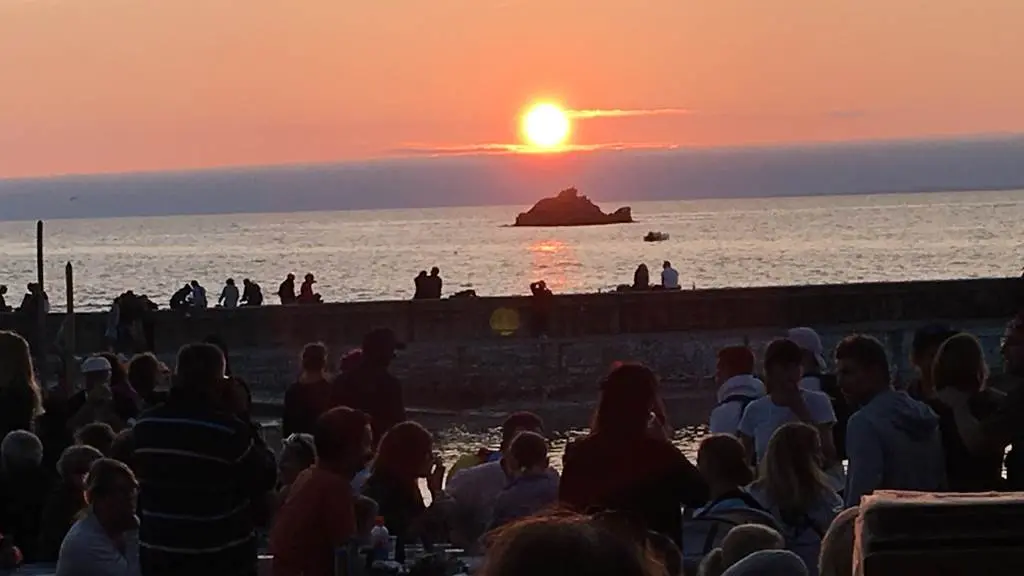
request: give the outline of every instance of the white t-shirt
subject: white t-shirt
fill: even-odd
[[[674,289],[679,287],[679,273],[673,268],[664,268],[661,275],[662,279],[662,287],[670,289]]]
[[[738,432],[753,439],[758,463],[765,454],[769,441],[776,430],[786,423],[801,421],[788,407],[775,405],[770,396],[766,396],[749,403],[739,422]],[[801,390],[801,393],[814,425],[834,423],[836,419],[830,398],[825,393]]]
[[[137,536],[134,532],[125,536],[126,551],[122,554],[115,546],[94,515],[89,513],[72,526],[61,545],[56,570],[56,576],[140,576]]]

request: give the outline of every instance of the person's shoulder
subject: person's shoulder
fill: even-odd
[[[497,471],[504,475],[500,460],[496,461],[483,463],[466,468],[455,473],[449,481],[449,484],[457,488],[458,486],[472,483],[481,478],[490,475],[495,475]]]
[[[871,415],[863,409],[853,412],[847,423],[847,438],[855,437],[857,434],[869,433],[873,432],[876,428],[875,422]]]
[[[831,399],[827,393],[820,391],[801,389],[801,393],[804,397],[806,403],[827,404],[831,405]]]
[[[749,424],[751,421],[763,419],[770,410],[772,403],[771,398],[766,395],[749,401],[740,413],[740,424],[745,422]]]
[[[213,431],[240,434],[248,436],[251,432],[250,426],[237,417],[227,412],[197,408],[193,409],[185,409],[168,402],[144,411],[136,421],[135,428],[138,429],[147,427],[152,424],[178,424],[186,426],[194,426]]]
[[[73,523],[61,544],[60,549],[60,556],[69,558],[78,561],[82,561],[84,556],[92,549],[99,540],[100,533],[95,525],[95,521],[90,516],[86,515]]]
[[[771,397],[767,395],[763,395],[753,399],[748,402],[745,411],[753,411],[764,410],[772,405]]]

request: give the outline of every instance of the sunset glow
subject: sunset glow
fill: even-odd
[[[146,2],[123,0],[0,0],[0,178],[376,160],[414,155],[488,155],[647,148],[724,147],[1024,133],[1024,83],[1019,55],[1024,53],[1024,0],[893,0],[764,2],[651,0],[633,11],[622,0],[540,0],[392,2],[185,0]],[[569,117],[543,112],[553,122],[526,132],[524,117],[540,103],[551,103]]]
[[[531,107],[524,115],[522,121],[522,133],[527,143],[534,147],[546,150],[555,149],[566,143],[571,129],[569,118],[565,111],[556,104],[548,103],[539,103]]]

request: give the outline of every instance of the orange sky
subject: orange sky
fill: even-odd
[[[293,0],[0,0],[0,177],[334,160],[392,155],[414,148],[446,148],[517,142],[517,114],[528,101],[547,96],[575,109],[689,109],[689,114],[579,120],[574,128],[574,143],[583,145],[626,144],[718,145],[1024,131],[1024,0]]]

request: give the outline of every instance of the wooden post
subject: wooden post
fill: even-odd
[[[42,220],[38,220],[36,228],[36,254],[38,297],[36,324],[36,332],[33,344],[37,358],[37,371],[45,378],[44,371],[46,367],[47,353],[46,312],[45,302],[41,297],[45,293],[44,284],[43,231],[44,227]]]
[[[74,292],[73,269],[71,262],[68,262],[65,267],[66,295],[66,315],[64,329],[64,353],[65,385],[69,390],[73,388],[73,384],[76,372],[75,360],[76,342],[76,335],[74,301]]]

